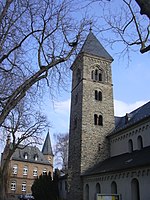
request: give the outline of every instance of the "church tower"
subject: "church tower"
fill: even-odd
[[[51,144],[50,136],[49,131],[48,131],[44,144],[42,150],[42,152],[44,156],[49,162],[52,167],[53,167],[53,157],[54,157]]]
[[[73,72],[72,81],[71,108],[70,121],[69,144],[68,177],[68,199],[75,200],[83,200],[83,189],[81,175],[87,170],[95,164],[109,157],[109,147],[108,142],[106,138],[107,134],[113,129],[114,125],[114,117],[113,96],[112,85],[111,64],[113,60],[112,58],[91,31],[90,31],[80,51],[71,68],[72,72]]]

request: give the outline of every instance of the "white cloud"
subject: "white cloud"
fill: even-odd
[[[139,107],[146,103],[148,101],[139,101],[132,103],[126,103],[122,101],[116,100],[114,100],[114,108],[115,116],[123,116],[127,113],[129,113]]]
[[[69,99],[65,100],[67,101],[55,102],[54,105],[55,112],[63,114],[67,114],[70,113],[70,106],[71,100]]]
[[[62,132],[60,133],[66,132],[69,130],[70,114],[70,105],[71,101],[70,99],[66,99],[68,100],[58,102],[54,102],[54,110],[50,110],[52,111],[48,113],[50,121],[52,122],[52,131],[55,133]],[[132,103],[128,103],[118,100],[114,100],[114,106],[115,116],[123,116],[127,113],[129,113],[139,107],[146,103],[146,101],[139,101]]]

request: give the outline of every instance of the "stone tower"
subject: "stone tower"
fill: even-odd
[[[107,52],[98,40],[91,31],[90,31],[80,51],[71,68],[73,73],[72,82],[71,109],[70,120],[69,146],[68,175],[68,200],[83,200],[83,189],[81,175],[88,169],[95,164],[105,159],[109,156],[109,146],[106,137],[109,132],[113,129],[114,125],[114,118],[113,95],[112,86],[111,63],[113,60],[111,56]]]

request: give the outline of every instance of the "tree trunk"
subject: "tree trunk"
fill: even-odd
[[[9,167],[10,159],[12,155],[15,150],[15,148],[12,150],[9,149],[9,146],[7,147],[8,149],[6,151],[6,155],[4,156],[7,156],[3,159],[1,169],[1,180],[0,195],[0,200],[8,200],[8,185],[9,187],[8,183],[11,171],[10,173],[10,171]]]
[[[8,198],[7,199],[8,187],[7,189],[8,185],[8,170],[4,170],[1,178],[1,186],[0,190],[1,188],[0,195],[1,193],[0,198],[0,200],[7,200]]]

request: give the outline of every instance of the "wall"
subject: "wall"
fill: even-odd
[[[117,135],[113,136],[110,137],[110,147],[111,157],[114,156],[129,152],[128,143],[128,142],[131,138],[133,142],[133,150],[138,150],[137,140],[138,136],[141,136],[143,141],[143,147],[145,147],[150,146],[150,121],[146,121],[146,122],[139,123],[139,124],[131,128],[121,132]]]
[[[89,199],[90,200],[96,200],[96,195],[95,193],[96,189],[96,184],[99,183],[100,183],[101,189],[101,194],[111,194],[111,184],[114,180],[116,182],[117,186],[117,193],[120,194],[121,194],[121,199],[124,200],[132,200],[132,195],[131,184],[132,180],[136,178],[138,180],[139,184],[139,186],[140,200],[149,200],[150,194],[149,186],[150,184],[150,168],[140,168],[138,169],[124,172],[114,173],[115,174],[110,173],[110,174],[88,177],[84,177],[84,199],[85,200],[89,200],[88,199],[85,198],[86,197],[85,190],[86,184],[90,185],[89,186]]]
[[[41,175],[42,174],[44,169],[47,169],[47,172],[52,172],[53,170],[51,166],[49,165],[47,165],[36,163],[23,162],[19,161],[12,160],[10,164],[10,174],[9,187],[8,193],[11,194],[17,194],[27,193],[31,193],[31,187],[34,181],[34,180],[37,176],[33,176],[33,171],[35,167],[38,169],[38,176]],[[16,191],[12,191],[10,188],[11,187],[11,183],[12,181],[16,181]],[[14,165],[18,164],[18,170],[17,174],[13,174],[12,171]],[[23,170],[24,166],[28,166],[28,171],[27,175],[23,175]],[[26,182],[26,192],[22,192],[22,183],[25,182]]]

